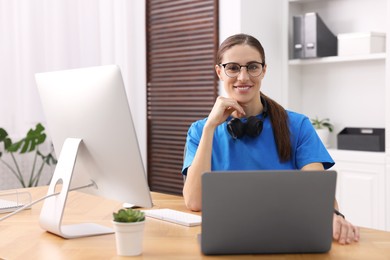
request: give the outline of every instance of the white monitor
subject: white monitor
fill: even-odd
[[[73,188],[94,183],[93,187],[84,190],[89,193],[122,202],[148,208],[152,207],[152,202],[135,130],[120,70],[117,65],[107,65],[69,70],[40,73],[36,74],[36,81],[47,123],[49,136],[50,135],[59,160],[49,187],[48,195],[53,194],[60,188],[60,194],[46,199],[43,206],[40,217],[40,224],[43,229],[65,238],[71,238],[109,233],[113,232],[111,228],[90,223],[85,223],[74,225],[61,225],[68,192]]]

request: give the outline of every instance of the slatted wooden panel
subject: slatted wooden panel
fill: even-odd
[[[217,78],[214,71],[215,57],[218,44],[218,0],[147,0],[146,6],[147,14],[147,66],[148,70],[147,77],[148,86],[147,90],[148,130],[148,179],[151,190],[161,192],[175,194],[182,194],[183,179],[180,173],[182,167],[183,149],[188,128],[193,121],[207,116],[213,105],[217,94]]]

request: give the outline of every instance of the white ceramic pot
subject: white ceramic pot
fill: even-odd
[[[317,134],[323,143],[326,148],[329,148],[330,144],[329,146],[329,137],[330,133],[328,129],[324,128],[322,129],[316,129]]]
[[[142,254],[143,245],[143,241],[145,221],[139,222],[128,223],[124,223],[112,221],[114,226],[117,254],[121,256],[134,256]]]

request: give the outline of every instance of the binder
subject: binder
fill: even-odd
[[[337,37],[333,34],[320,17],[317,13],[306,13],[304,21],[305,41],[305,58],[310,58],[330,56],[337,56]]]
[[[300,59],[305,58],[304,48],[305,44],[304,25],[304,17],[303,15],[299,15],[297,16],[293,16],[293,58],[296,59]]]
[[[306,13],[307,14],[301,15],[293,16],[293,43],[294,47],[293,58],[299,59],[308,58],[313,58],[331,56],[337,56],[337,36],[333,34],[323,21],[319,15],[316,12]]]

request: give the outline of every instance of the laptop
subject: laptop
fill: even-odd
[[[215,171],[202,175],[202,225],[200,237],[201,250],[204,255],[255,254],[308,253],[325,253],[331,249],[332,241],[332,229],[337,172],[333,171],[316,171],[279,170],[275,171]]]

